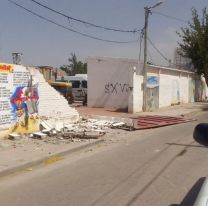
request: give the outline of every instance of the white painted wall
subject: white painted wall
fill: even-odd
[[[193,78],[193,76],[189,74],[185,73],[181,73],[180,71],[175,71],[161,70],[160,77],[160,83],[159,102],[159,106],[162,107],[169,106],[172,104],[177,104],[177,102],[184,103],[188,103],[189,101],[189,79]]]
[[[88,58],[87,62],[88,66],[88,107],[95,107],[118,108],[128,108],[128,104],[130,88],[129,89],[130,83],[130,68],[137,66],[137,62],[135,59],[134,61],[126,59],[120,59],[95,57],[93,58]]]
[[[135,67],[130,69],[131,73],[130,78],[130,83],[131,89],[129,94],[128,111],[130,113],[134,113],[138,112],[142,110],[143,102],[143,93],[142,91],[143,77],[142,75],[138,75]]]
[[[137,112],[142,111],[143,99],[143,91],[142,87],[143,79],[142,70],[143,72],[143,66],[141,63],[138,67],[138,63],[136,60],[122,59],[94,57],[88,59],[88,106],[91,107],[124,108],[128,108],[128,112]],[[189,81],[195,78],[195,73],[164,67],[149,65],[147,69],[147,76],[155,76],[159,77],[159,107],[164,107],[172,105],[170,104],[183,103],[189,103]],[[206,88],[206,95],[208,93]],[[136,67],[136,69],[132,68]]]

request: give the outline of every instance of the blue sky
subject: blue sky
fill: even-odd
[[[78,58],[84,61],[89,56],[102,56],[119,57],[137,59],[139,54],[139,42],[124,44],[119,44],[103,42],[87,38],[63,29],[36,17],[17,7],[6,0],[1,0],[0,13],[0,62],[12,62],[11,52],[23,52],[22,64],[31,65],[47,65],[57,67],[66,64],[71,52],[75,52]],[[137,28],[142,28],[144,24],[144,7],[154,5],[158,0],[58,0],[36,0],[54,9],[62,12],[70,16],[100,25],[108,27],[113,27],[130,30]],[[160,51],[169,59],[173,59],[174,49],[177,45],[178,37],[175,31],[180,31],[180,28],[188,24],[184,22],[175,20],[153,13],[149,19],[149,25],[148,36]],[[60,24],[90,35],[105,39],[120,41],[130,41],[138,39],[139,34],[126,34],[98,29],[69,20],[40,7],[29,0],[12,0],[31,10]],[[195,7],[200,13],[202,9],[208,5],[208,0],[164,0],[162,4],[152,11],[158,12],[182,19],[187,21],[191,19],[191,8]],[[159,55],[151,45],[148,45],[148,59],[156,64],[163,65],[167,64],[165,60]]]

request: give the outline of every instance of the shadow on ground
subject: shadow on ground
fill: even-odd
[[[172,204],[168,206],[193,206],[196,200],[202,186],[206,178],[204,177],[201,178],[195,183],[191,189],[184,198],[180,204]]]

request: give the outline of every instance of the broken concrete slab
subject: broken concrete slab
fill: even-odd
[[[39,132],[35,132],[34,134],[33,132],[33,137],[36,138],[42,139],[47,136],[45,133]]]
[[[19,134],[15,133],[10,133],[8,138],[11,140],[20,140],[21,138],[21,136]]]

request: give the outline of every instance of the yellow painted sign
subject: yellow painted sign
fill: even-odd
[[[14,69],[13,66],[14,65],[6,64],[0,64],[0,73],[12,73]]]

